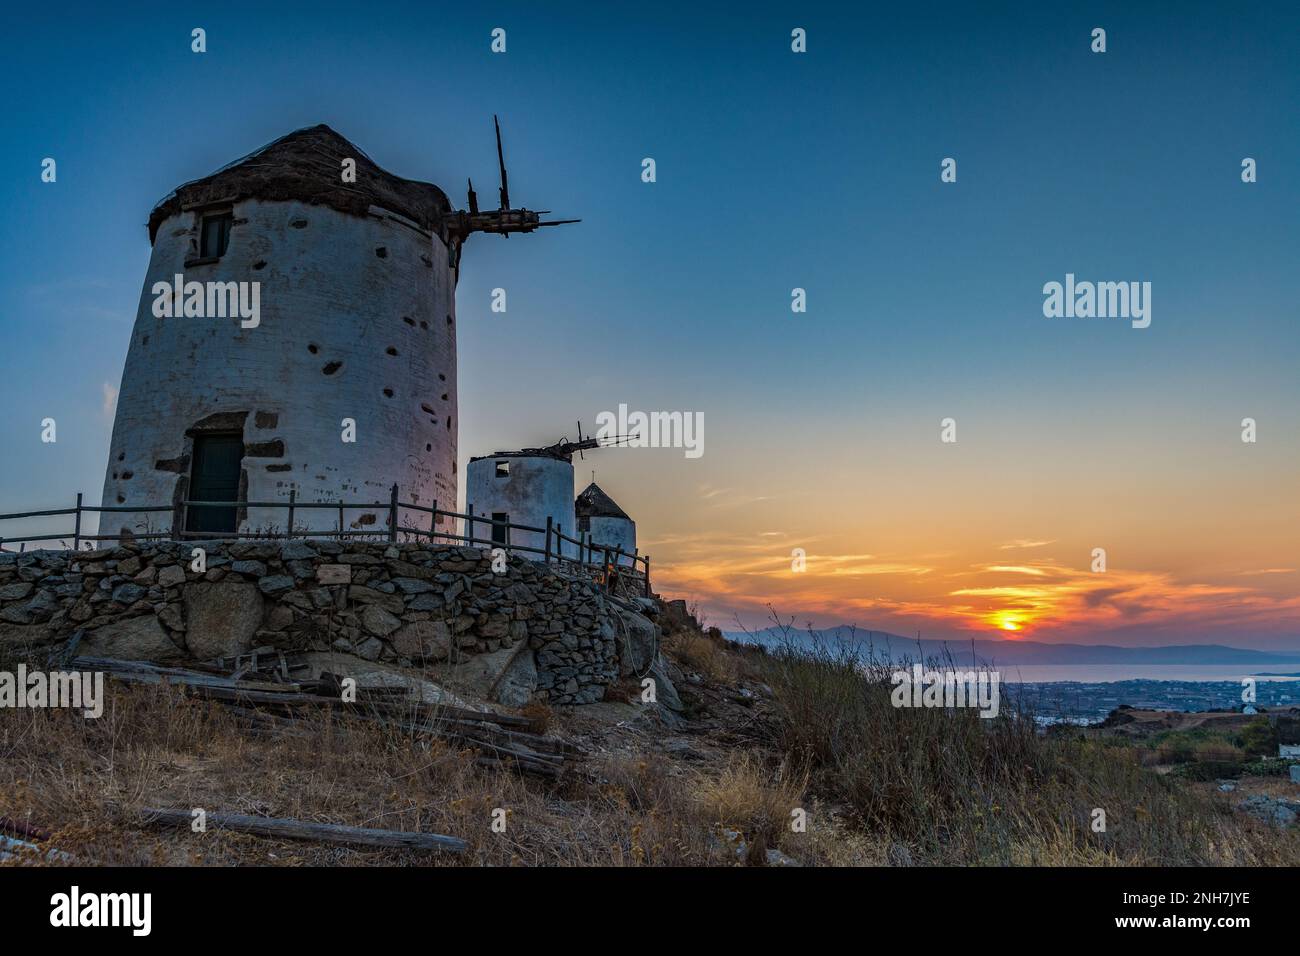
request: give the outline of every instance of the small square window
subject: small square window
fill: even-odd
[[[227,250],[233,215],[232,211],[218,214],[211,214],[203,216],[201,221],[200,250],[200,258],[207,259],[216,259],[224,255]]]
[[[495,477],[499,478],[508,477],[510,472],[509,469],[511,464],[507,461],[495,461]]]

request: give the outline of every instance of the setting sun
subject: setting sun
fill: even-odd
[[[1024,613],[1018,610],[1002,609],[994,612],[985,620],[998,629],[1007,632],[1017,632],[1022,630],[1026,622]]]

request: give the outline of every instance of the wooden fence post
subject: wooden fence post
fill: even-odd
[[[291,489],[289,494],[288,513],[288,524],[286,538],[292,538],[294,530],[295,507],[296,495],[296,489]]]
[[[389,518],[389,542],[396,542],[397,538],[398,506],[398,485],[395,483],[392,487],[390,493]]]
[[[553,527],[553,516],[548,515],[546,527],[545,550],[544,562],[549,564],[551,557],[551,542]]]
[[[80,552],[80,537],[83,495],[79,492],[76,498],[76,507],[74,533],[74,553]]]
[[[645,596],[648,598],[652,596],[650,580],[650,558],[648,554],[644,559],[645,577]]]
[[[473,546],[474,533],[474,521],[473,516],[474,512],[472,504],[467,503],[467,532],[465,544],[471,547]]]
[[[432,503],[432,511],[430,521],[429,539],[431,544],[435,542],[436,527],[438,515],[438,508],[437,501],[435,498]]]

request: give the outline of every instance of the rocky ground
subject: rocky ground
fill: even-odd
[[[450,666],[416,669],[354,659],[356,666],[375,669],[370,684],[434,686],[446,703],[522,714],[580,751],[558,779],[541,779],[482,764],[479,753],[457,742],[398,733],[338,715],[276,731],[211,701],[188,698],[175,688],[111,686],[106,717],[93,722],[63,711],[0,711],[0,815],[53,831],[47,844],[89,864],[258,865],[817,865],[885,862],[886,852],[848,829],[837,809],[819,803],[770,743],[772,694],[736,648],[698,628],[681,607],[664,606],[663,629],[649,629],[651,644],[620,636],[640,658],[641,669],[623,675],[595,704],[559,707],[536,699],[515,709],[480,695],[491,683],[491,654]],[[460,855],[333,846],[219,831],[156,830],[139,823],[141,809],[160,806],[445,834],[463,838],[469,849]],[[321,665],[338,670],[339,659]]]

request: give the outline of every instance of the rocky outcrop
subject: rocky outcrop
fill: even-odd
[[[1295,825],[1300,818],[1300,801],[1296,801],[1273,797],[1265,794],[1256,794],[1247,797],[1240,802],[1239,809],[1261,820],[1283,828]]]
[[[618,645],[620,676],[644,676],[658,653],[661,635],[659,627],[642,614],[623,606],[620,602],[610,600],[611,622]]]
[[[184,650],[173,642],[157,618],[152,616],[142,616],[118,620],[95,629],[86,635],[78,646],[78,652],[88,656],[159,662],[172,662],[182,660],[187,656]]]
[[[520,707],[532,699],[538,688],[538,675],[535,651],[525,643],[511,647],[503,648],[493,653],[475,656],[451,668],[449,675],[456,686],[464,688],[480,699],[513,707]]]

